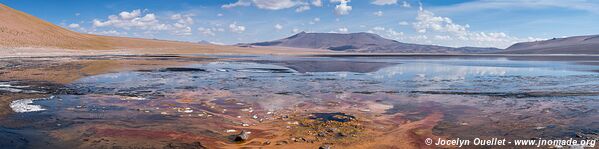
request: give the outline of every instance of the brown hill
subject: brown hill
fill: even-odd
[[[0,46],[7,47],[49,47],[69,49],[125,49],[148,48],[166,48],[173,45],[182,46],[189,46],[194,44],[181,42],[165,41],[143,39],[118,37],[103,36],[79,33],[68,30],[47,22],[25,13],[11,8],[0,3],[0,32]]]
[[[271,48],[242,48],[234,46],[225,46],[209,44],[200,44],[196,43],[145,39],[138,38],[116,37],[106,36],[78,33],[55,25],[23,12],[11,8],[0,3],[0,56],[22,55],[39,54],[43,52],[55,53],[59,54],[76,52],[80,54],[85,50],[101,50],[105,51],[124,50],[132,52],[136,54],[182,54],[205,53],[235,53],[258,54],[289,54],[308,53],[319,52],[306,50],[302,51]],[[128,50],[130,49],[144,49],[142,50]],[[18,50],[7,50],[5,49],[20,49]],[[96,51],[92,53],[103,53]],[[54,50],[49,49],[58,49],[58,52]]]
[[[555,38],[548,40],[529,42],[516,43],[508,48],[501,53],[518,54],[599,54],[599,35],[587,35],[585,36],[577,36],[561,38]]]

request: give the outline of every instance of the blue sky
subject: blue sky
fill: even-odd
[[[594,34],[599,34],[599,1],[583,0],[415,0],[186,0],[65,0],[59,1],[37,0],[0,0],[1,3],[72,30],[85,33],[133,37],[150,38],[196,42],[203,40],[216,43],[227,44],[273,40],[283,38],[302,31],[311,32],[334,32],[338,33],[369,32],[403,42],[440,45],[457,47],[462,46],[477,46],[505,48],[515,42],[538,40],[558,37]]]

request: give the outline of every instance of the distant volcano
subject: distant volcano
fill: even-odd
[[[326,49],[336,51],[359,52],[376,53],[479,53],[496,52],[501,49],[493,48],[466,47],[456,48],[441,46],[404,43],[384,38],[376,34],[368,33],[352,33],[348,34],[332,33],[310,33],[302,32],[283,39],[273,41],[243,44],[238,44],[241,46],[275,46],[299,48],[322,49]]]

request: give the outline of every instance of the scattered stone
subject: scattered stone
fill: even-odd
[[[190,108],[188,107],[186,108],[177,108],[177,111],[181,113],[191,113],[194,111]]]
[[[272,143],[268,140],[267,140],[262,144],[265,145],[270,145]]]
[[[277,140],[276,145],[284,145],[289,143],[289,142],[285,140],[280,140],[282,141],[278,141]]]
[[[332,132],[330,133],[335,132],[339,129],[335,128],[327,128],[327,132]]]
[[[205,149],[207,148],[200,143],[201,142],[193,142],[191,143],[169,143],[165,146],[162,148],[167,149]]]
[[[231,129],[227,130],[224,132],[229,133],[238,132],[236,131],[238,130]]]
[[[320,132],[316,135],[319,137],[326,137],[326,133],[322,132]]]
[[[319,149],[331,149],[331,145],[325,144],[321,146],[320,145]]]
[[[237,135],[236,136],[234,140],[234,141],[239,142],[245,141],[249,138],[249,134],[251,133],[245,131],[241,131],[241,133]]]

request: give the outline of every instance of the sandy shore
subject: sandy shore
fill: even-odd
[[[156,48],[136,49],[126,49],[104,50],[79,50],[69,49],[47,48],[24,47],[12,48],[0,47],[0,58],[15,57],[38,57],[61,56],[82,56],[105,55],[181,55],[198,54],[196,55],[207,54],[232,55],[247,54],[276,55],[312,55],[326,53],[331,53],[330,51],[318,49],[286,48],[288,47],[242,47],[218,45],[202,45],[200,46],[176,47],[165,49]]]

